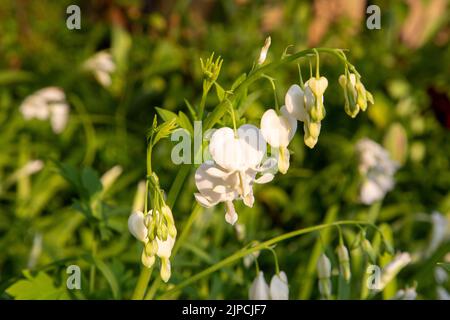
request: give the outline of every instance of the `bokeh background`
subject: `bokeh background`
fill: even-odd
[[[37,299],[56,298],[93,299],[130,298],[140,270],[140,244],[128,233],[126,221],[131,210],[138,185],[145,177],[145,137],[158,107],[187,113],[185,99],[195,106],[201,99],[202,75],[199,61],[214,52],[225,59],[219,81],[227,89],[241,73],[249,71],[267,35],[272,38],[268,61],[278,60],[289,45],[290,52],[316,46],[348,49],[348,57],[362,75],[365,86],[375,96],[375,104],[352,120],[345,114],[343,96],[337,81],[342,69],[335,57],[323,55],[320,70],[331,82],[324,98],[327,111],[318,144],[311,150],[304,145],[300,129],[290,146],[294,152],[289,174],[277,177],[274,182],[256,189],[256,203],[252,209],[238,205],[240,227],[236,230],[224,222],[222,207],[203,212],[173,262],[171,283],[178,283],[229,255],[253,240],[262,240],[299,228],[342,219],[367,219],[374,210],[379,210],[376,223],[381,225],[397,250],[410,252],[414,259],[383,292],[369,296],[364,287],[364,256],[358,249],[352,250],[352,281],[350,290],[340,298],[392,298],[399,288],[415,287],[420,299],[437,299],[436,263],[450,260],[448,224],[442,223],[444,232],[438,247],[428,250],[434,233],[431,213],[436,211],[450,218],[450,49],[449,0],[365,1],[361,0],[271,1],[230,0],[157,1],[133,0],[54,1],[9,0],[0,2],[0,298]],[[314,265],[320,252],[327,250],[334,266],[338,268],[334,251],[339,236],[335,228],[320,236],[316,233],[281,243],[276,247],[281,269],[288,274],[291,299],[319,299]],[[358,202],[359,177],[354,149],[355,142],[367,136],[385,146],[402,166],[395,176],[396,186],[375,209]],[[245,299],[255,272],[254,266],[239,262],[185,288],[172,298]],[[64,90],[70,110],[67,127],[59,134],[54,133],[48,121],[25,120],[19,108],[26,97],[47,86],[58,86]],[[90,57],[101,50],[109,50],[116,65],[110,86],[103,86],[81,66]],[[256,123],[266,109],[273,106],[273,94],[269,82],[261,81],[252,86],[245,118]],[[171,141],[165,141],[155,150],[153,167],[167,191],[179,168],[170,161]],[[173,209],[177,227],[181,231],[194,203],[193,168]],[[100,218],[87,217],[80,208],[101,186],[99,178],[114,166],[121,173],[112,185],[95,196],[103,211]],[[270,73],[277,83],[278,97],[283,97],[290,84],[298,82],[297,65],[293,65]],[[82,290],[65,290],[66,267],[73,263],[82,268]],[[366,29],[366,6],[376,3],[381,9],[381,30]],[[68,30],[66,26],[66,7],[76,3],[81,9],[81,30]],[[268,251],[260,254],[259,265],[269,278],[275,271],[272,254]],[[22,169],[33,160],[41,160],[44,166],[32,174]],[[343,231],[349,248],[359,229],[349,228]],[[206,109],[211,111],[218,101],[212,93]],[[386,253],[378,258],[381,265],[390,260]],[[170,284],[161,286],[157,295],[168,288]],[[307,61],[303,61],[303,71],[308,69]],[[370,240],[376,242],[375,235],[369,233]],[[86,183],[77,186],[78,178]]]

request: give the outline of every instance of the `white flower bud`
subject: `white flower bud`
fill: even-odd
[[[349,254],[347,249],[344,244],[340,244],[337,248],[337,252],[339,260],[340,267],[340,271],[345,280],[349,281],[351,277],[350,263]]]
[[[146,250],[144,249],[141,256],[141,261],[144,266],[148,268],[150,268],[154,265],[155,261],[156,260],[154,255],[148,255],[146,254]]]
[[[272,277],[270,284],[270,298],[273,300],[288,300],[289,296],[289,290],[287,277],[285,273],[286,272],[281,271],[277,276],[277,274]]]
[[[161,267],[160,274],[161,278],[164,282],[168,282],[171,276],[171,264],[169,259],[167,258],[161,258]]]
[[[252,300],[269,300],[270,294],[270,290],[268,285],[265,280],[264,275],[262,271],[260,271],[254,281],[253,281],[249,290],[249,299]]]
[[[263,47],[262,47],[258,61],[258,65],[262,65],[265,62],[269,48],[271,44],[271,38],[270,36],[265,39],[265,42]]]

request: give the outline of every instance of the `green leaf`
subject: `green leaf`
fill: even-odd
[[[88,193],[88,197],[91,198],[95,196],[98,193],[102,191],[102,184],[98,174],[94,169],[87,167],[88,168],[83,168],[81,175],[81,179],[83,187]]]
[[[28,272],[23,272],[26,279],[20,280],[16,282],[6,289],[6,292],[10,295],[15,299],[20,300],[62,300],[69,299],[66,289],[63,287],[56,287],[53,283],[53,279],[44,272],[39,272],[35,277],[31,276]]]
[[[214,82],[216,90],[217,96],[220,102],[225,98],[225,90],[216,82]]]
[[[438,262],[440,263],[436,263],[440,266],[443,267],[446,271],[450,272],[450,263]]]
[[[178,116],[178,123],[180,126],[181,127],[185,129],[192,135],[193,135],[194,130],[192,125],[188,117],[181,111],[179,111]]]
[[[240,75],[234,82],[231,87],[231,91],[234,91],[247,77],[246,73],[244,73]]]
[[[172,119],[165,122],[159,126],[157,127],[155,136],[154,136],[152,144],[155,145],[158,141],[167,137],[177,128],[177,118],[172,118]]]
[[[24,82],[28,82],[32,80],[33,80],[33,74],[26,72],[17,70],[15,71],[5,70],[0,72],[0,85],[2,86],[20,83]]]
[[[109,266],[99,258],[91,256],[88,256],[87,259],[95,265],[103,275],[107,281],[111,289],[114,299],[120,299],[121,294],[120,293],[120,289],[119,284],[115,275]]]
[[[194,108],[193,107],[187,99],[184,99],[184,101],[193,119],[197,119],[196,113]]]
[[[177,118],[177,114],[173,112],[162,108],[156,107],[155,108],[156,110],[159,115],[164,121],[168,121],[174,119],[172,118]]]

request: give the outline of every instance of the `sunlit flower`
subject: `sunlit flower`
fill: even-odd
[[[144,222],[145,218],[144,213],[140,211],[135,211],[129,216],[128,223],[128,228],[131,234],[137,239],[142,242],[146,242],[149,240],[147,239],[148,231],[147,227]]]
[[[398,168],[398,164],[390,158],[388,152],[375,142],[369,139],[365,138],[357,143],[356,148],[360,156],[359,170],[364,180],[361,187],[360,194],[360,201],[365,204],[370,204],[383,198],[387,192],[393,189],[395,182],[393,177]]]
[[[342,74],[339,78],[339,83],[344,90],[345,104],[345,112],[354,119],[359,112],[359,110],[365,111],[367,108],[367,102],[373,104],[374,102],[372,95],[369,91],[367,91],[361,81],[359,76],[357,76],[353,73],[348,73],[347,76]]]
[[[285,273],[286,272],[281,271],[279,274],[275,274],[272,278],[270,284],[270,296],[271,300],[288,300],[289,296],[289,290],[287,277]]]
[[[195,175],[195,180],[199,193],[195,193],[196,200],[204,207],[211,207],[221,202],[225,202],[226,212],[225,218],[228,223],[233,224],[236,222],[238,217],[232,202],[237,199],[242,199],[245,205],[252,207],[254,202],[253,189],[253,183],[267,183],[273,179],[273,174],[268,172],[274,164],[272,159],[267,160],[261,165],[266,149],[266,145],[259,129],[251,125],[243,125],[237,130],[236,137],[233,130],[227,127],[216,130],[212,135],[209,146],[209,151],[214,161],[207,161],[198,168]],[[259,178],[255,178],[257,174],[262,174]]]
[[[249,299],[252,300],[269,300],[270,296],[270,289],[264,277],[264,272],[260,271],[254,281],[253,281],[249,290]]]
[[[328,298],[331,296],[332,287],[331,278],[330,280],[331,274],[331,263],[328,257],[323,253],[319,258],[317,262],[317,273],[319,281],[319,291],[323,297]]]
[[[285,174],[289,167],[290,154],[287,148],[295,133],[297,128],[297,123],[295,119],[289,115],[284,105],[280,110],[281,114],[279,116],[274,109],[270,109],[265,112],[261,119],[261,132],[264,138],[271,147],[275,149],[277,154],[278,168],[281,173]]]
[[[51,126],[54,132],[58,134],[62,132],[65,128],[69,117],[69,105],[67,104],[64,92],[59,87],[48,87],[37,91],[25,99],[22,103],[19,109],[26,121],[27,120],[35,119],[42,120],[50,120]]]
[[[303,122],[304,132],[304,142],[308,147],[313,148],[317,143],[321,128],[321,121],[313,121],[310,114],[315,105],[315,96],[306,82],[304,89],[295,84],[290,87],[285,96],[285,102],[287,113],[299,121]]]
[[[108,87],[112,84],[111,74],[115,71],[116,67],[111,54],[106,51],[102,51],[95,54],[87,60],[83,64],[84,69],[93,73],[97,81],[104,87]]]
[[[446,216],[436,211],[431,214],[432,232],[430,242],[426,251],[426,255],[429,256],[449,237],[450,233],[450,224]]]
[[[384,267],[382,271],[380,282],[379,290],[381,290],[406,266],[411,262],[411,257],[409,253],[405,252],[401,253],[398,253],[391,262]]]

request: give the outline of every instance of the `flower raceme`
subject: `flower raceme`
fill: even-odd
[[[161,259],[161,265],[160,276],[163,281],[167,282],[171,275],[171,267],[170,260],[172,249],[175,243],[176,234],[176,230],[173,219],[172,213],[169,207],[165,205],[161,208],[161,212],[155,210],[150,210],[146,215],[141,211],[134,211],[130,216],[128,220],[128,227],[130,232],[135,238],[144,243],[144,247],[141,258],[142,264],[148,268],[151,268],[154,264],[157,256]]]
[[[288,300],[289,295],[289,291],[288,282],[286,274],[282,270],[279,274],[275,274],[272,278],[269,286],[266,282],[264,276],[264,272],[260,271],[257,276],[252,283],[249,290],[249,300]]]

